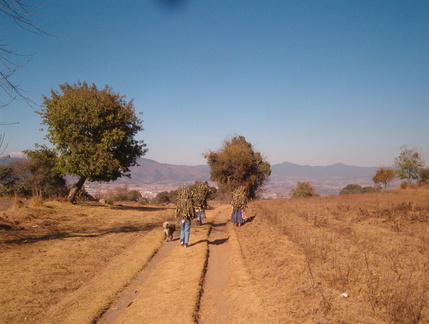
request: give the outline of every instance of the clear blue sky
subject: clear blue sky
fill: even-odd
[[[136,111],[142,111],[145,130],[137,136],[145,141],[149,150],[145,157],[163,163],[197,165],[206,163],[202,155],[209,150],[218,149],[226,137],[236,134],[244,136],[272,165],[286,161],[304,165],[325,165],[340,163],[361,166],[390,166],[399,154],[401,145],[418,147],[429,165],[429,1],[373,1],[321,1],[184,0],[70,1],[52,0],[32,18],[42,29],[59,37],[40,36],[24,31],[2,17],[0,38],[6,40],[10,49],[20,53],[33,54],[31,59],[13,78],[32,100],[41,105],[42,96],[66,82],[86,81],[102,87],[108,83],[115,91],[134,99]],[[0,111],[0,122],[20,122],[16,125],[0,126],[8,144],[5,154],[34,148],[34,143],[45,143],[39,116],[22,101],[17,101]]]

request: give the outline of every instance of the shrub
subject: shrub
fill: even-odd
[[[318,196],[315,192],[314,188],[312,186],[309,182],[298,182],[296,188],[292,189],[290,193],[292,198],[306,198]]]
[[[357,184],[349,184],[344,188],[340,190],[339,195],[345,195],[356,194],[360,194],[364,192],[363,187]]]

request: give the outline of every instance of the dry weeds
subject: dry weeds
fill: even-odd
[[[252,202],[246,212],[252,220],[240,228],[226,224],[229,239],[223,244],[229,244],[229,280],[226,292],[230,323],[428,323],[429,199],[429,190],[419,189],[341,197],[337,196],[306,199],[262,200]],[[161,222],[173,219],[174,207],[163,208],[134,206],[111,206],[88,204],[76,206],[45,202],[40,208],[25,204],[19,208],[12,208],[0,214],[0,253],[1,258],[0,297],[0,323],[92,323],[102,311],[108,307],[116,295],[147,263],[151,256],[163,242]],[[207,238],[211,220],[224,206],[209,212],[207,224],[201,227],[193,226],[191,232],[191,246],[186,249],[177,246],[158,265],[145,282],[140,294],[118,320],[124,322],[166,322],[166,316],[173,316],[170,322],[191,322],[196,320],[202,280],[207,262]],[[341,297],[346,292],[349,298]]]
[[[393,323],[429,323],[429,316],[427,308],[429,270],[428,266],[429,254],[428,247],[429,191],[424,189],[349,196],[338,196],[290,200],[256,201],[250,205],[258,223],[266,223],[272,231],[277,230],[293,243],[291,251],[300,250],[305,257],[306,267],[301,269],[311,278],[313,292],[310,296],[320,295],[320,304],[318,308],[313,307],[313,314],[322,314],[325,320],[352,322],[364,322],[377,321]],[[265,249],[267,260],[273,260],[272,270],[266,274],[254,270],[255,276],[275,277],[281,284],[283,277],[289,274],[294,265],[284,263],[285,256],[274,256],[277,246],[290,243],[277,241],[282,238],[272,234],[277,242],[273,243],[268,230],[265,239],[271,242]],[[349,294],[347,301],[349,310],[341,306],[336,298],[345,292]],[[256,255],[267,244],[262,241]],[[248,232],[249,236],[257,237],[258,233]],[[308,288],[304,284],[302,288],[304,296]],[[353,302],[357,312],[352,312],[351,302]],[[271,263],[264,263],[264,268],[268,269]],[[249,253],[246,259],[256,258]]]
[[[100,310],[100,301],[107,308],[112,299],[132,278],[144,265],[163,241],[162,231],[152,231],[164,220],[172,217],[174,209],[160,209],[153,207],[130,207],[86,205],[76,206],[51,202],[39,208],[24,207],[19,209],[13,208],[1,214],[3,222],[11,225],[12,229],[0,231],[1,250],[0,279],[0,303],[2,310],[0,314],[0,323],[77,322],[70,320],[78,316],[96,316]],[[141,257],[131,260],[127,259],[127,252]],[[134,249],[141,249],[140,253],[130,253]],[[124,261],[128,267],[119,267]],[[91,303],[96,303],[97,307],[90,307]],[[79,317],[88,319],[92,317]]]

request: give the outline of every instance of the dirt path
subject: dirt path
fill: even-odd
[[[133,302],[139,292],[139,290],[160,262],[163,259],[170,253],[175,246],[175,242],[171,241],[164,244],[153,257],[150,262],[134,280],[131,284],[118,295],[114,303],[103,314],[97,322],[97,323],[102,324],[109,324],[114,323],[119,317]]]
[[[190,244],[187,249],[180,246],[178,240],[180,233],[176,230],[173,241],[164,243],[148,264],[116,299],[105,313],[98,319],[97,323],[187,323],[196,322],[200,315],[198,311],[205,302],[203,298],[203,282],[213,287],[219,284],[217,270],[212,271],[212,265],[208,266],[209,262],[209,246],[218,247],[225,245],[226,240],[217,234],[219,227],[225,227],[227,216],[226,207],[222,206],[207,212],[207,221],[201,226],[193,222],[191,230]],[[225,313],[226,306],[221,302],[225,298],[217,296],[218,292],[215,292],[217,306],[215,308],[220,310],[214,316]],[[213,317],[205,315],[206,323],[213,323]],[[225,271],[222,281],[226,282],[230,272]],[[208,273],[209,279],[204,275]]]
[[[116,300],[97,322],[102,324],[119,323],[167,323],[193,322],[201,324],[240,322],[240,313],[262,312],[259,307],[251,304],[249,309],[242,306],[241,294],[245,293],[247,298],[252,298],[258,306],[259,303],[248,277],[238,240],[233,225],[229,222],[230,210],[229,206],[221,206],[207,212],[207,218],[204,225],[200,226],[193,223],[191,233],[190,246],[185,249],[178,244],[179,233],[176,231],[174,240],[163,245],[149,263],[128,287],[118,296]],[[256,315],[259,322],[260,315]]]
[[[226,208],[214,218],[211,232],[209,238],[209,255],[206,274],[204,282],[198,323],[202,324],[213,323],[226,323],[229,317],[228,300],[227,290],[229,285],[230,269],[229,259],[230,255],[229,235],[227,231],[226,225],[229,218],[230,210]]]

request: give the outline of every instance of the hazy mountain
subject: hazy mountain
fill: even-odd
[[[272,165],[272,177],[292,177],[315,178],[319,179],[322,178],[329,178],[333,179],[338,178],[346,178],[351,179],[355,178],[368,177],[372,178],[375,174],[377,167],[364,167],[352,166],[340,163],[326,166],[310,166],[306,165],[304,166],[287,162],[283,162],[283,163]]]
[[[159,163],[153,160],[142,158],[138,160],[139,166],[131,168],[132,178],[131,182],[138,181],[144,183],[163,183],[197,181],[208,181],[210,169],[208,165],[191,166],[183,165],[176,165]],[[304,166],[287,162],[276,164],[271,166],[272,171],[271,178],[274,179],[288,178],[317,179],[341,179],[372,178],[375,174],[377,167],[364,167],[352,166],[339,163],[327,166]]]
[[[291,189],[296,187],[297,182],[310,182],[318,194],[323,195],[338,194],[340,190],[350,184],[358,184],[362,186],[374,186],[372,179],[378,167],[362,167],[347,165],[341,163],[325,166],[304,166],[287,162],[272,165],[272,174],[266,186],[266,196],[273,197],[288,197]]]
[[[160,184],[183,183],[192,183],[195,181],[209,181],[209,174],[210,170],[208,165],[194,166],[180,165],[176,165],[159,163],[153,160],[141,158],[137,160],[139,165],[131,168],[131,174],[132,178],[126,180],[124,179],[117,182],[123,182],[141,184]]]
[[[265,187],[265,197],[287,197],[291,189],[295,187],[298,181],[307,181],[311,183],[317,192],[322,195],[334,194],[338,194],[340,190],[349,184],[356,183],[362,186],[373,186],[372,178],[375,174],[377,167],[362,167],[347,165],[340,163],[327,166],[304,166],[288,162],[277,164],[271,166],[272,172],[271,176]],[[176,186],[190,184],[196,181],[208,181],[210,170],[208,165],[191,166],[183,165],[176,165],[159,163],[149,159],[142,158],[138,160],[140,166],[131,168],[132,174],[132,179],[122,179],[116,182],[119,184],[124,183],[141,186],[150,185],[170,185],[170,188]]]
[[[362,186],[373,186],[372,178],[379,167],[362,167],[347,165],[340,163],[327,166],[316,166],[300,165],[288,162],[271,165],[272,172],[271,176],[265,186],[265,196],[270,197],[288,196],[291,189],[296,187],[297,181],[307,181],[311,183],[317,192],[322,195],[334,194],[338,194],[340,190],[349,184],[356,183]],[[190,184],[196,181],[209,181],[210,169],[208,165],[200,165],[196,166],[165,164],[141,157],[138,161],[139,165],[131,168],[131,179],[123,178],[118,180],[113,184],[122,184],[126,183],[132,186],[137,186],[142,187],[155,185],[159,188],[176,188],[182,185]],[[19,159],[20,158],[0,158],[0,166]]]
[[[14,161],[21,161],[26,159],[23,157],[7,156],[3,156],[5,157],[0,157],[0,165],[6,165]]]

